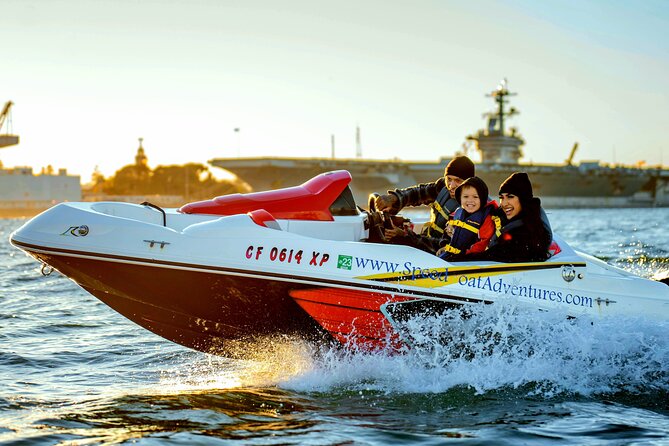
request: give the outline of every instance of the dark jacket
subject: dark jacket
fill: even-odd
[[[523,209],[520,214],[510,221],[506,219],[505,215],[501,208],[495,211],[496,216],[501,222],[500,234],[493,236],[486,251],[480,253],[452,256],[447,260],[452,261],[462,261],[485,260],[510,263],[533,262],[546,261],[549,257],[548,249],[552,241],[552,233],[549,222],[542,209],[538,198],[533,198],[527,203],[523,204]]]
[[[424,183],[401,189],[397,189],[387,192],[396,196],[398,200],[393,207],[392,213],[396,213],[406,206],[430,205],[432,214],[430,222],[426,224],[421,235],[409,231],[404,237],[396,237],[392,239],[393,243],[408,245],[433,254],[441,247],[450,241],[450,237],[444,234],[444,230],[452,213],[458,206],[457,201],[451,198],[446,186],[446,178],[442,177],[432,183]],[[434,207],[442,190],[446,194],[438,210]]]
[[[429,205],[433,203],[441,190],[446,187],[446,181],[444,177],[441,177],[437,180],[430,183],[423,183],[405,188],[388,191],[388,193],[395,195],[398,199],[398,201],[393,208],[394,212],[395,214],[405,206],[412,206]]]

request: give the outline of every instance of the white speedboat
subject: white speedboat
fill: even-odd
[[[505,303],[558,312],[572,317],[622,315],[669,319],[669,287],[665,283],[644,279],[573,249],[556,235],[556,254],[546,262],[519,263],[473,262],[450,263],[411,247],[383,243],[380,239],[388,215],[356,207],[348,185],[352,178],[346,170],[324,173],[299,186],[272,191],[230,195],[186,205],[179,209],[162,209],[152,205],[111,202],[62,203],[33,218],[11,235],[12,244],[68,277],[122,315],[166,339],[205,352],[230,355],[237,342],[279,335],[296,335],[318,339],[327,338],[368,348],[402,347],[399,326],[411,315],[480,303]]]

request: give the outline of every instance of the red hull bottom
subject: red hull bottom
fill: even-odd
[[[338,341],[350,349],[367,352],[381,351],[398,352],[415,344],[411,331],[405,327],[407,321],[417,316],[426,315],[437,315],[454,308],[459,308],[463,305],[415,297],[397,296],[391,293],[331,288],[313,288],[291,291],[291,295],[306,312],[312,317]]]
[[[358,291],[354,290],[330,288],[294,290],[290,295],[298,302],[300,306],[337,340],[350,348],[357,348],[365,351],[388,350],[400,350],[404,345],[398,334],[381,310],[382,305],[390,303],[403,302],[414,300],[413,298],[397,297],[387,293]]]

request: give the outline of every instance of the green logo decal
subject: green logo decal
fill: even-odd
[[[351,270],[352,264],[352,256],[340,255],[338,257],[337,268],[342,269]]]

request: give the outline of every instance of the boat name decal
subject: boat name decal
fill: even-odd
[[[448,269],[440,268],[422,268],[417,266],[413,266],[408,260],[404,265],[405,269],[401,272],[405,275],[400,279],[404,280],[408,280],[429,279],[443,282],[447,282],[448,278]]]
[[[313,252],[312,256],[312,260],[310,261],[310,265],[315,265],[322,266],[323,264],[329,260],[329,254],[325,253],[321,254],[316,252]],[[321,259],[318,263],[318,256],[321,255]]]
[[[77,237],[81,237],[85,236],[89,233],[89,229],[87,225],[82,225],[78,226],[71,226],[59,235],[64,235],[66,236],[71,235]]]
[[[400,263],[374,259],[356,257],[344,255],[339,255],[337,264],[337,268],[351,270],[353,266],[360,269],[370,268],[374,271],[379,271],[387,273],[399,273],[403,275],[396,278],[399,280],[408,280],[429,279],[446,282],[448,277],[448,270],[443,268],[427,267],[421,267],[413,265],[411,261],[405,261],[400,270]],[[355,264],[352,260],[355,259]]]
[[[399,263],[394,263],[383,260],[347,256],[340,256],[341,257],[347,257],[348,264],[348,268],[337,266],[341,269],[351,269],[351,266],[354,266],[359,269],[365,269],[370,268],[374,271],[381,271],[389,273],[396,272],[400,265]],[[351,262],[355,258],[355,263]]]
[[[275,261],[300,264],[303,258],[304,251],[285,248],[271,247],[269,251],[268,257],[270,261]],[[259,260],[266,255],[263,246],[257,246],[249,245],[245,254],[247,259],[252,259]],[[322,267],[329,259],[330,255],[329,254],[312,251],[312,256],[309,265]]]
[[[494,281],[489,277],[461,275],[458,279],[458,284],[462,286],[495,292],[499,294],[536,299],[537,300],[547,300],[558,303],[563,303],[575,306],[592,308],[594,301],[592,297],[585,296],[537,287],[532,285],[524,285],[510,284],[506,282],[501,278]]]

